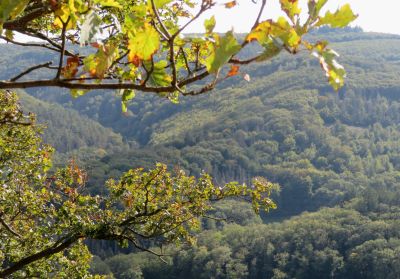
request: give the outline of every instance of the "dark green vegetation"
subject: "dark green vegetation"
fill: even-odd
[[[316,60],[307,56],[277,58],[268,63],[243,67],[241,71],[251,76],[250,84],[238,76],[207,96],[181,99],[179,106],[161,98],[138,93],[125,115],[121,115],[120,100],[113,92],[93,92],[72,101],[67,92],[56,92],[52,89],[29,91],[38,101],[31,97],[23,97],[27,108],[39,114],[39,119],[48,122],[47,140],[63,153],[77,151],[75,155],[89,172],[91,192],[98,193],[105,190],[98,187],[106,178],[117,177],[129,168],[139,166],[152,167],[156,161],[183,168],[196,176],[203,170],[210,173],[219,183],[233,180],[246,181],[255,176],[264,176],[281,185],[281,192],[275,199],[279,208],[260,219],[250,214],[248,206],[237,201],[224,202],[214,214],[234,219],[238,224],[204,221],[205,232],[201,233],[197,245],[191,248],[181,247],[171,250],[167,265],[147,254],[113,255],[112,245],[93,246],[93,251],[103,258],[95,258],[93,269],[113,274],[117,278],[222,278],[399,278],[400,254],[400,68],[400,37],[387,35],[348,31],[339,33],[314,34],[319,38],[329,38],[341,55],[340,59],[348,72],[347,86],[336,95],[323,79]],[[17,56],[21,69],[33,56],[33,51],[14,50],[15,56],[4,57],[12,62]],[[60,154],[61,160],[70,154]],[[63,127],[70,127],[67,133]]]

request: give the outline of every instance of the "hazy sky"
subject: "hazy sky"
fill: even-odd
[[[359,18],[352,25],[360,26],[366,31],[371,31],[400,34],[400,0],[329,0],[326,9],[334,11],[342,4],[349,3],[357,14],[359,14]],[[257,12],[257,8],[261,5],[261,0],[258,0],[258,4],[253,4],[251,0],[238,0],[239,5],[231,9],[226,9],[222,4],[231,0],[217,0],[217,4],[215,8],[207,13],[202,19],[191,26],[187,31],[194,32],[203,32],[204,30],[202,23],[205,18],[209,18],[214,13],[217,20],[216,31],[223,32],[229,30],[232,26],[236,32],[244,32],[248,31],[255,19]],[[267,0],[267,5],[262,19],[275,18],[282,14],[279,11],[279,0]],[[300,3],[303,3],[303,12],[307,12],[306,6],[307,0],[300,0]]]
[[[359,16],[352,26],[360,26],[366,31],[371,31],[387,33],[400,34],[400,0],[328,0],[328,3],[324,9],[323,14],[327,10],[335,11],[342,4],[349,3],[355,12]],[[237,0],[238,5],[231,9],[226,9],[223,4],[232,0],[215,0],[217,3],[213,9],[204,14],[200,19],[196,21],[185,30],[189,33],[201,33],[205,31],[203,25],[204,19],[209,18],[213,15],[216,15],[217,24],[215,30],[219,32],[225,32],[233,28],[235,32],[248,32],[256,17],[262,0],[255,0],[258,4],[254,4],[251,0]],[[263,15],[262,19],[276,18],[283,14],[279,8],[279,0],[267,0],[267,5]],[[307,14],[307,0],[299,0],[302,3],[303,13]],[[33,39],[17,35],[17,39],[24,41]]]

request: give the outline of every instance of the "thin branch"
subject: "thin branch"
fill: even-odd
[[[262,54],[259,55],[245,60],[235,59],[237,58],[232,58],[227,62],[233,64],[246,65],[251,63],[259,59],[262,55]]]
[[[172,71],[172,79],[171,83],[174,88],[178,88],[177,79],[177,72],[175,60],[174,47],[174,37],[172,37],[169,42],[169,50],[170,60],[170,64]]]
[[[208,71],[206,71],[202,73],[193,77],[183,80],[178,83],[179,87],[181,87],[203,79],[210,75]],[[1,84],[0,87],[1,89]]]
[[[267,0],[262,0],[262,3],[257,17],[256,20],[253,25],[251,29],[252,30],[254,29],[259,25],[261,16],[262,16],[262,14],[266,5]]]
[[[152,56],[151,61],[151,66],[150,70],[147,69],[143,63],[142,62],[143,68],[144,69],[146,73],[146,77],[144,81],[143,80],[143,85],[146,85],[152,74],[154,70],[154,60]]]
[[[203,218],[209,219],[211,220],[223,222],[227,222],[228,220],[228,218],[220,218],[207,215],[204,215]]]
[[[114,67],[115,65],[120,63],[129,53],[129,50],[127,51],[117,59],[111,64],[110,69]]]
[[[174,38],[177,36],[193,22],[199,18],[205,11],[209,9],[213,6],[215,5],[215,3],[211,1],[205,1],[203,0],[201,4],[201,7],[198,13],[191,19],[174,33],[172,36]]]
[[[29,68],[23,72],[22,72],[16,76],[10,79],[11,82],[15,82],[16,81],[25,75],[26,75],[33,71],[37,69],[43,68],[47,68],[53,63],[50,61],[48,62],[34,66]]]
[[[251,31],[253,30],[259,25],[261,17],[266,5],[267,0],[262,0],[262,3],[257,17],[251,29]],[[244,40],[241,45],[242,48],[244,48],[249,42],[250,41]]]
[[[162,36],[165,41],[167,41],[170,39],[164,34],[165,33],[161,31],[160,28],[159,28],[154,20],[151,21],[153,27],[155,28],[158,33]]]
[[[63,25],[61,35],[61,40],[62,40],[60,56],[58,69],[57,72],[55,79],[59,79],[61,74],[63,63],[64,55],[65,51],[66,35],[66,29],[71,18],[69,16],[65,23],[60,19]]]
[[[163,22],[158,12],[158,10],[155,4],[154,0],[151,0],[151,5],[154,13],[157,19],[157,20],[161,27],[163,32],[162,33],[166,36],[168,40],[171,39],[171,35],[166,27]]]
[[[182,95],[187,96],[194,96],[203,94],[212,90],[215,88],[215,83],[213,82],[203,87],[199,90],[194,90],[187,92],[182,93]]]
[[[191,72],[190,66],[188,62],[188,60],[185,52],[183,48],[181,46],[180,49],[180,53],[181,51],[185,64],[186,69],[187,67],[188,76],[191,76],[192,74],[192,70]]]
[[[130,241],[136,248],[142,251],[147,252],[156,256],[162,261],[166,264],[168,263],[161,257],[165,256],[165,255],[157,253],[151,249],[145,248],[137,243],[135,240],[128,237],[125,238]]]
[[[21,122],[12,120],[10,119],[4,118],[0,120],[0,125],[7,124],[19,125],[24,126],[31,126],[32,124],[32,122]]]
[[[151,212],[141,213],[139,213],[133,216],[128,218],[119,224],[119,226],[127,226],[131,224],[134,220],[139,218],[142,217],[150,217],[156,215],[162,211],[168,209],[166,208],[159,208]]]
[[[19,237],[17,238],[22,238],[22,236],[14,230],[1,218],[3,214],[0,214],[0,222],[7,230],[8,231],[15,236]]]
[[[59,52],[59,50],[55,48],[51,47],[50,46],[45,44],[27,43],[18,42],[10,39],[5,36],[1,35],[0,34],[0,39],[2,39],[9,43],[22,46],[31,47],[40,47],[49,49],[55,51]]]
[[[62,48],[62,46],[58,44],[54,41],[45,35],[41,33],[36,30],[29,28],[23,28],[25,29],[21,29],[15,30],[18,32],[25,35],[36,38],[46,41],[51,45],[57,49],[59,49],[56,51],[60,52]],[[67,50],[65,50],[64,53],[68,56],[76,56],[75,54]]]

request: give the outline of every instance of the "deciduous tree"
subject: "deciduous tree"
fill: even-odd
[[[305,18],[301,18],[300,0],[280,0],[282,15],[276,20],[268,19],[263,21],[262,16],[267,0],[259,0],[253,26],[242,40],[238,40],[232,30],[223,35],[214,32],[216,21],[214,16],[204,21],[204,35],[182,35],[190,24],[198,24],[198,18],[217,4],[211,0],[192,1],[188,0],[132,0],[128,1],[112,0],[28,0],[18,1],[2,0],[0,7],[0,38],[10,43],[27,47],[42,47],[59,54],[58,61],[44,61],[27,69],[15,76],[0,82],[0,88],[4,89],[49,86],[70,88],[73,96],[79,96],[92,89],[120,89],[123,107],[125,111],[127,102],[135,96],[133,90],[145,92],[153,92],[177,102],[178,95],[197,95],[212,90],[220,80],[237,75],[241,65],[268,60],[284,51],[293,54],[305,49],[318,58],[331,86],[336,90],[343,85],[345,70],[336,61],[337,54],[328,47],[328,43],[324,41],[310,42],[304,39],[304,35],[314,28],[321,26],[344,27],[356,18],[349,5],[342,6],[335,12],[320,13],[328,0],[308,0],[308,12]],[[243,57],[240,52],[253,42],[259,44],[263,51],[251,57]],[[30,72],[43,68],[50,69],[53,73],[49,79],[29,79]],[[18,42],[15,38],[14,34],[22,34],[41,41],[37,43]],[[232,1],[225,4],[225,8],[234,8],[238,1]],[[231,68],[226,71],[220,71],[226,65]],[[74,45],[87,46],[84,50]],[[244,72],[244,78],[249,79]]]

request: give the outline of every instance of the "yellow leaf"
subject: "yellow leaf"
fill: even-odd
[[[150,24],[145,24],[144,27],[134,33],[129,35],[129,47],[128,45],[129,51],[128,60],[131,62],[137,61],[138,59],[143,60],[150,60],[153,55],[157,52],[160,46],[160,38],[158,33]]]

